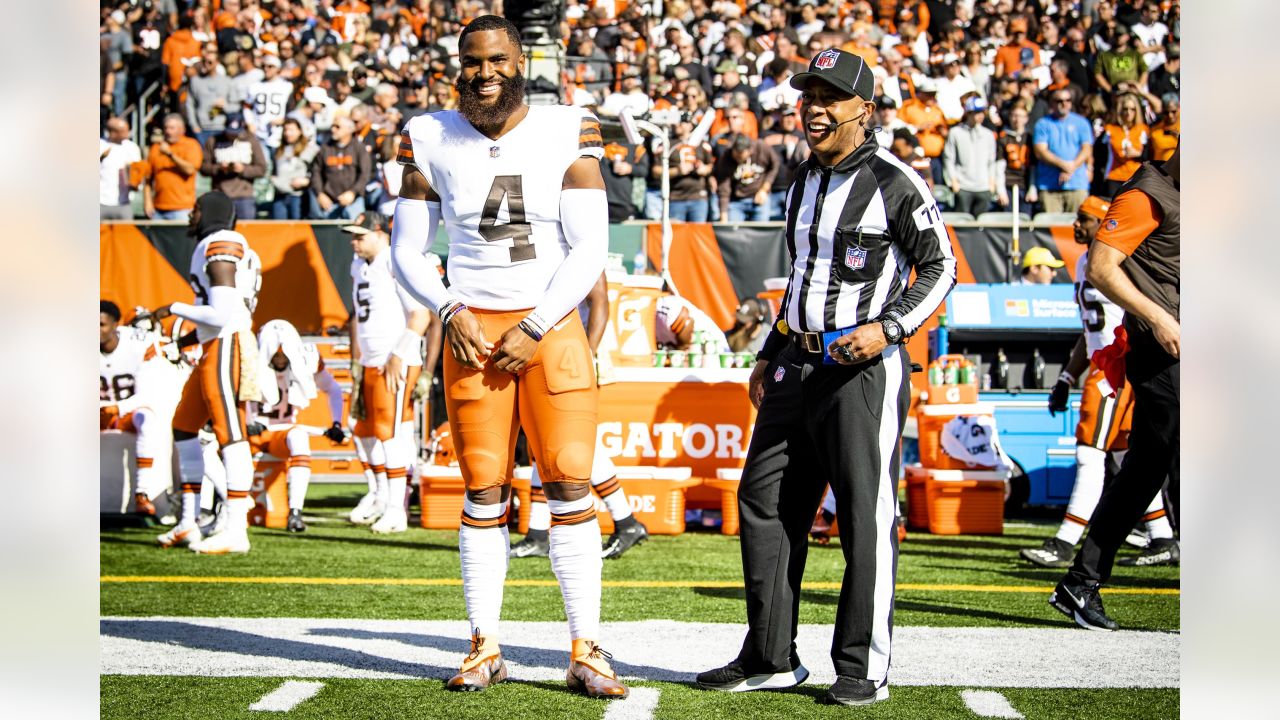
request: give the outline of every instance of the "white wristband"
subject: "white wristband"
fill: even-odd
[[[1074,385],[1076,381],[1075,376],[1065,369],[1061,371],[1058,380],[1060,382],[1065,382],[1069,385]]]
[[[392,353],[405,360],[416,359],[420,359],[421,355],[421,345],[422,337],[407,328]]]

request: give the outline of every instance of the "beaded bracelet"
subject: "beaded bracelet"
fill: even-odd
[[[518,326],[525,334],[536,341],[540,341],[543,337],[543,333],[538,332],[531,322],[526,319],[521,321]]]
[[[452,318],[462,311],[468,309],[462,302],[457,302],[454,305],[447,307],[441,317],[443,326],[447,327]]]

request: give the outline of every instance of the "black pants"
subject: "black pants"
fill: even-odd
[[[1175,530],[1180,519],[1179,406],[1180,373],[1178,361],[1168,354],[1149,336],[1135,333],[1132,337],[1132,348],[1126,358],[1126,374],[1134,394],[1134,409],[1128,450],[1119,473],[1105,489],[1090,520],[1088,534],[1068,574],[1068,581],[1074,584],[1104,582],[1110,578],[1116,553],[1129,532],[1142,516],[1151,501],[1168,479],[1166,505]]]
[[[790,344],[768,368],[763,397],[739,490],[741,540],[749,630],[738,659],[753,673],[787,671],[797,631],[801,585],[808,546],[808,533],[828,481],[836,498],[840,541],[846,564],[837,610],[831,654],[837,674],[881,682],[887,679],[897,558],[897,489],[901,435],[909,403],[909,359],[904,349],[893,345],[874,361],[851,367],[822,365],[822,355],[804,353]]]

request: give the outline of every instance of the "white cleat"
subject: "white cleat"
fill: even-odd
[[[219,506],[218,512],[212,520],[206,524],[200,526],[201,534],[205,537],[209,537],[220,533],[226,530],[229,526],[229,503],[223,501]]]
[[[378,521],[372,525],[371,530],[375,533],[383,534],[400,533],[407,531],[407,513],[403,510],[393,510],[388,511],[380,517]]]
[[[371,525],[385,513],[385,501],[379,501],[374,493],[366,493],[349,515],[350,522],[361,525]]]
[[[180,523],[156,538],[159,545],[164,548],[168,548],[178,545],[189,545],[203,540],[203,535],[199,527],[193,522]]]
[[[216,534],[190,545],[190,548],[194,553],[216,555],[235,553],[246,553],[251,549],[246,529],[227,529],[226,531]]]

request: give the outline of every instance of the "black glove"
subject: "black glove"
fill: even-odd
[[[344,442],[346,438],[345,432],[343,430],[340,423],[334,422],[331,427],[330,427],[323,432],[324,436],[334,443],[340,444]]]
[[[246,434],[251,437],[260,435],[265,432],[266,428],[262,423],[256,421],[248,424],[246,427]]]
[[[1057,412],[1066,412],[1068,409],[1068,405],[1070,390],[1075,380],[1064,370],[1049,394],[1048,407],[1051,416],[1055,416]]]

